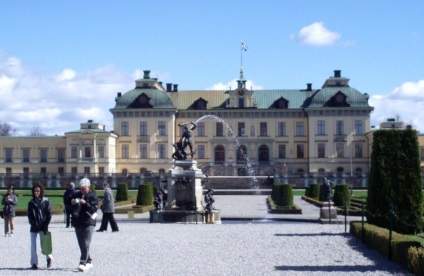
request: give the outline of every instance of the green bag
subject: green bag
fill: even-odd
[[[42,234],[42,254],[45,255],[50,255],[52,252],[52,239],[51,232],[47,232]]]

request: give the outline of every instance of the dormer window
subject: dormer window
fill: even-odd
[[[205,101],[205,100],[201,98],[199,99],[193,104],[193,108],[196,109],[206,109],[207,107],[207,101]]]
[[[150,98],[144,93],[143,93],[137,97],[132,103],[129,107],[132,108],[150,108],[154,107],[150,104]]]
[[[274,103],[273,107],[279,109],[287,109],[288,107],[288,102],[286,99],[282,98],[281,98],[274,102]]]
[[[331,98],[330,103],[331,101],[331,106],[340,107],[347,107],[351,105],[348,103],[347,102],[347,98],[345,94],[339,91]]]

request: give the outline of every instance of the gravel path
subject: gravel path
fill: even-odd
[[[408,275],[407,271],[391,262],[377,252],[366,247],[357,239],[344,231],[344,225],[328,225],[301,222],[233,223],[225,221],[220,225],[151,224],[142,221],[117,221],[121,231],[117,233],[108,232],[94,233],[91,248],[94,268],[85,273],[92,275],[306,275]],[[73,228],[65,228],[60,216],[55,216],[54,221],[49,228],[53,235],[54,259],[52,269],[46,269],[45,257],[39,254],[39,271],[30,271],[30,247],[29,227],[25,217],[16,217],[16,232],[14,238],[2,237],[3,254],[1,260],[0,275],[76,275],[79,258],[79,251]],[[259,209],[263,208],[262,201],[258,201]],[[225,207],[222,199],[220,207]]]

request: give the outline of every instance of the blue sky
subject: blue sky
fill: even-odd
[[[244,75],[252,89],[298,89],[306,87],[306,83],[313,83],[313,88],[320,88],[326,79],[333,75],[333,70],[342,70],[342,76],[350,78],[351,86],[371,96],[370,103],[375,109],[371,116],[372,125],[377,125],[388,118],[396,116],[424,132],[424,48],[424,1],[249,1],[31,1],[0,1],[0,94],[2,102],[0,121],[10,123],[21,135],[25,135],[34,127],[40,127],[45,134],[54,135],[77,129],[80,123],[92,119],[105,124],[108,130],[112,130],[112,117],[110,113],[117,92],[125,92],[133,88],[135,79],[142,77],[142,70],[149,69],[152,77],[158,77],[159,81],[177,83],[182,90],[207,89],[225,89],[235,86],[234,81],[239,77],[241,40],[249,47],[243,54]]]

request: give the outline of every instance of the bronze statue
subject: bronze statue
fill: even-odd
[[[192,132],[195,128],[196,129],[197,126],[193,121],[189,123],[188,122],[184,123],[179,123],[178,126],[183,127],[184,127],[184,130],[183,134],[182,134],[179,142],[181,143],[181,150],[183,150],[185,152],[187,146],[188,146],[190,150],[190,154],[192,158],[195,153],[193,150],[192,136]],[[191,127],[187,127],[189,126],[190,123],[191,125]]]
[[[325,201],[331,201],[331,192],[333,185],[333,183],[325,177],[323,177],[322,180],[321,188],[322,200]]]

